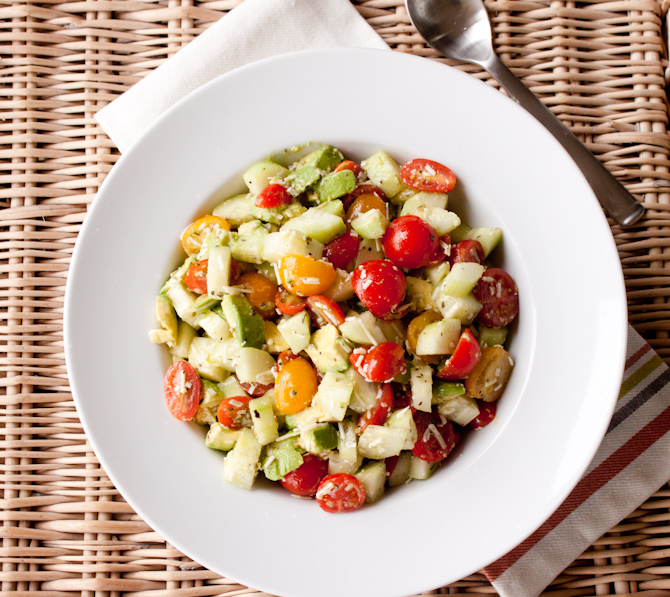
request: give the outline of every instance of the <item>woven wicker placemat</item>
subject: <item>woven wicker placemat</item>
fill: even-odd
[[[62,318],[64,286],[73,245],[89,204],[119,154],[93,119],[94,113],[147,74],[241,0],[83,0],[28,3],[0,0],[0,207],[0,352],[0,423],[2,514],[0,588],[3,596],[103,596],[262,595],[200,567],[167,544],[131,510],[108,479],[88,445],[70,395],[63,355]],[[625,231],[612,225],[626,277],[631,322],[670,363],[670,143],[664,74],[667,64],[662,25],[666,7],[653,0],[588,1],[542,0],[488,1],[494,24],[496,49],[503,59],[649,209],[641,223]],[[547,590],[554,597],[580,595],[670,595],[670,488],[666,486],[585,552]],[[412,28],[400,0],[354,1],[359,11],[395,50],[437,58]],[[476,574],[435,593],[482,595],[496,594],[483,575]],[[444,60],[492,84],[480,69]],[[566,216],[566,239],[571,243],[569,221]]]

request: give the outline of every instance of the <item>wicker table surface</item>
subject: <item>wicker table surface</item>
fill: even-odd
[[[62,317],[64,289],[72,250],[80,226],[102,181],[119,156],[113,144],[92,118],[95,113],[213,23],[242,0],[50,0],[36,4],[0,0],[0,220],[0,388],[0,487],[2,502],[0,590],[4,596],[65,596],[262,595],[200,567],[169,545],[131,510],[105,474],[87,442],[70,395],[63,354]],[[624,231],[612,224],[627,283],[630,321],[670,363],[670,145],[665,75],[667,65],[663,23],[667,7],[654,0],[500,0],[487,2],[493,18],[496,49],[503,59],[649,209],[641,223]],[[554,596],[619,595],[670,596],[670,487],[666,486],[579,557],[546,591]],[[395,50],[436,58],[410,25],[401,0],[353,1],[358,10]],[[482,595],[496,594],[483,575],[477,574],[434,593]],[[492,84],[478,68],[446,61]]]

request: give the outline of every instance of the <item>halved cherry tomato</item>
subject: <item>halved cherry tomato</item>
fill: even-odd
[[[307,307],[317,320],[319,319],[327,324],[331,324],[337,326],[341,325],[345,320],[344,314],[340,306],[334,301],[327,297],[319,295],[312,295],[307,298]]]
[[[288,415],[298,413],[310,405],[318,387],[317,373],[307,360],[300,356],[284,363],[280,368],[275,383],[275,391],[274,395],[276,404],[280,412]]]
[[[417,428],[418,438],[412,450],[417,457],[428,462],[437,462],[445,459],[457,444],[460,438],[459,434],[454,430],[453,423],[448,419],[439,416],[435,408],[431,413],[420,411],[414,412],[414,420]]]
[[[481,358],[473,370],[467,377],[464,384],[467,392],[472,397],[488,402],[493,402],[501,396],[509,380],[514,366],[513,361],[509,353],[500,346],[483,348]]]
[[[383,384],[381,395],[374,406],[361,415],[358,421],[356,432],[360,435],[370,425],[383,425],[386,420],[394,408],[394,394],[390,384]]]
[[[434,254],[426,265],[427,266],[432,266],[437,265],[447,260],[450,254],[452,246],[451,243],[451,237],[449,233],[448,233],[440,237],[439,241],[438,246]]]
[[[465,329],[462,334],[454,351],[437,373],[437,377],[443,380],[452,381],[466,378],[472,372],[482,356],[482,352],[478,342],[474,335],[469,329]]]
[[[351,355],[350,360],[358,372],[368,380],[374,382],[385,382],[389,383],[396,375],[402,375],[406,370],[406,364],[404,356],[404,349],[399,345],[393,342],[386,342],[370,348],[365,354],[360,353]]]
[[[375,194],[362,194],[353,201],[346,211],[344,221],[349,229],[351,226],[351,222],[359,216],[374,209],[378,209],[383,214],[387,214],[387,208],[386,203]]]
[[[349,512],[355,511],[361,507],[365,500],[365,491],[360,481],[352,475],[345,473],[337,473],[325,477],[318,487],[316,494],[316,498],[319,505],[323,510],[330,513]]]
[[[290,292],[299,296],[309,296],[323,293],[335,280],[336,276],[335,268],[331,264],[324,261],[318,261],[308,256],[300,255],[289,255],[280,259],[278,263],[279,274],[282,285]]]
[[[280,484],[292,494],[307,497],[311,497],[315,495],[319,486],[322,481],[328,474],[328,460],[323,460],[312,454],[305,454],[303,457],[303,464],[280,479]]]
[[[387,228],[382,238],[382,244],[386,257],[401,268],[414,269],[427,265],[435,256],[436,252],[439,248],[439,238],[434,228],[418,216],[406,215],[393,220]]]
[[[275,384],[247,383],[249,382],[239,382],[240,386],[249,394],[254,397],[260,397],[265,395]]]
[[[248,291],[244,294],[248,300],[264,319],[271,319],[275,314],[275,298],[278,287],[274,282],[264,275],[258,272],[250,272],[240,276],[236,285]]]
[[[217,409],[217,419],[220,424],[228,428],[235,430],[245,427],[251,427],[252,423],[251,416],[248,405],[252,398],[248,396],[236,396],[228,399],[224,399],[219,405]]]
[[[289,315],[294,315],[305,309],[307,305],[306,298],[298,296],[289,292],[284,287],[279,287],[275,295],[275,306],[282,314]]]
[[[193,367],[188,363],[184,361],[176,361],[167,371],[164,380],[164,391],[167,405],[170,412],[174,417],[182,421],[190,421],[195,415],[200,402],[201,392],[201,383],[197,373]]]
[[[397,465],[400,456],[393,456],[385,459],[386,473],[386,479],[388,480],[393,473]]]
[[[411,389],[409,385],[400,384],[396,382],[392,382],[391,385],[394,395],[394,408],[400,409],[412,406],[413,402]]]
[[[206,277],[207,277],[208,260],[206,259],[194,263],[188,270],[184,278],[184,281],[190,290],[198,294],[207,294],[208,290]]]
[[[354,231],[347,231],[341,236],[334,239],[325,245],[323,253],[324,258],[334,265],[336,268],[345,270],[352,262],[358,253],[360,245],[360,237]]]
[[[454,244],[451,248],[449,259],[450,264],[453,266],[454,263],[463,262],[472,262],[484,265],[485,257],[483,248],[480,242],[476,240],[465,240]]]
[[[350,193],[341,198],[345,211],[349,209],[354,200],[361,195],[366,194],[373,194],[378,196],[381,200],[385,202],[387,201],[387,197],[383,190],[376,186],[368,183],[364,183],[359,185]]]
[[[365,172],[359,164],[350,160],[345,160],[336,167],[334,171],[339,172],[345,170],[349,170],[353,172],[357,178],[357,179]]]
[[[475,297],[482,304],[482,308],[477,316],[477,320],[487,326],[494,327],[508,326],[516,317],[519,311],[519,302],[518,289],[512,277],[502,269],[496,268],[486,269],[472,291]]]
[[[456,176],[449,168],[435,161],[424,159],[414,159],[404,164],[400,171],[400,177],[407,186],[420,191],[443,193],[448,193],[453,189],[456,183]]]
[[[286,349],[279,354],[277,358],[277,363],[279,367],[288,362],[299,357],[299,356],[289,349]]]
[[[230,225],[225,219],[211,215],[207,215],[195,221],[185,229],[180,238],[185,252],[190,256],[194,256],[198,254],[202,245],[205,235],[215,227],[219,227],[226,230],[230,231]]]
[[[290,204],[293,200],[293,198],[287,190],[285,186],[276,183],[272,183],[267,185],[255,199],[253,204],[257,207],[262,208],[274,208]]]
[[[405,295],[406,281],[404,274],[396,265],[387,260],[376,259],[368,261],[358,266],[352,273],[351,280],[354,291],[363,304],[377,317],[383,319],[393,319],[399,312],[398,308]]]
[[[497,406],[497,402],[488,402],[478,401],[479,411],[480,409],[479,415],[469,423],[469,427],[474,430],[479,430],[481,429],[493,421],[496,415]]]

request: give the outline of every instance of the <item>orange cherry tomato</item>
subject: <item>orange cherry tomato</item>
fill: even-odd
[[[207,294],[207,276],[208,260],[202,260],[191,265],[186,274],[184,280],[190,290],[198,294]]]
[[[178,361],[171,366],[167,371],[164,380],[164,391],[167,405],[170,412],[174,417],[182,421],[188,421],[194,418],[197,411],[201,396],[201,383],[196,371],[190,364],[184,361]]]
[[[289,315],[293,315],[299,313],[307,307],[306,299],[293,294],[289,292],[283,287],[279,287],[275,296],[275,303],[276,307],[282,314]]]
[[[350,160],[345,160],[338,165],[335,169],[335,172],[339,172],[345,170],[349,170],[353,172],[356,176],[358,178],[365,172],[359,164]]]
[[[469,395],[485,402],[494,402],[501,396],[512,374],[514,363],[509,353],[499,346],[482,348],[480,359],[472,371],[465,380],[465,388]]]
[[[181,238],[182,245],[186,253],[190,256],[195,256],[199,251],[206,234],[217,226],[221,228],[230,231],[230,224],[225,219],[212,215],[207,215],[196,220],[182,233]]]
[[[298,255],[290,255],[282,258],[278,263],[279,274],[282,285],[290,292],[299,296],[309,296],[323,293],[335,281],[336,271],[332,264],[324,261],[318,261],[308,256]]]
[[[219,405],[217,409],[217,419],[220,424],[230,429],[238,430],[244,427],[252,427],[251,415],[248,407],[251,397],[245,396],[236,396],[228,399],[224,399]]]
[[[344,220],[348,227],[351,227],[351,222],[357,217],[365,213],[374,209],[379,209],[382,214],[386,214],[386,203],[379,198],[376,194],[368,193],[364,193],[356,198],[347,209]]]
[[[318,387],[317,373],[307,360],[302,357],[298,357],[285,362],[280,368],[275,383],[275,402],[280,412],[287,415],[295,414],[303,410],[310,405]]]
[[[277,285],[271,280],[263,274],[256,272],[250,272],[239,277],[236,286],[240,286],[244,289],[250,291],[245,293],[246,297],[264,319],[271,319],[275,314],[275,296],[277,292]]]
[[[290,349],[286,349],[279,354],[277,358],[277,363],[279,367],[292,360],[298,358],[299,355],[293,353]]]

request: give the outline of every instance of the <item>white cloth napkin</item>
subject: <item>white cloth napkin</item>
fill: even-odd
[[[121,152],[125,152],[132,144],[161,114],[186,95],[212,79],[243,65],[271,56],[307,49],[338,47],[364,47],[386,49],[390,48],[358,13],[349,0],[245,0],[157,69],[117,99],[97,113],[95,118],[114,142]]]
[[[608,433],[590,468],[568,499],[537,532],[508,554],[483,570],[502,597],[532,597],[538,594],[593,541],[632,511],[670,478],[670,431],[670,371],[637,333],[630,327],[626,373],[619,404]],[[389,48],[359,14],[349,0],[246,0],[155,71],[98,113],[96,119],[123,153],[161,114],[190,92],[217,76],[243,65],[269,56],[312,48],[341,47]]]

